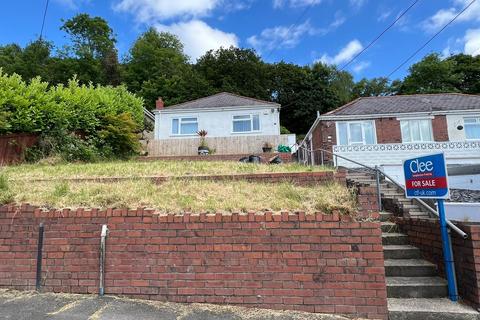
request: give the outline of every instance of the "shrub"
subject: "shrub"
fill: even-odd
[[[29,159],[36,160],[45,157],[58,155],[68,161],[91,161],[104,158],[123,158],[136,154],[140,150],[137,135],[143,128],[143,100],[128,92],[126,88],[122,86],[116,87],[106,86],[80,85],[75,78],[69,81],[67,85],[50,86],[39,78],[32,79],[29,83],[24,82],[19,75],[8,76],[0,70],[0,134],[15,133],[37,133],[41,136],[39,145],[27,153]]]

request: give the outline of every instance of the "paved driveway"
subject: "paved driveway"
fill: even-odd
[[[336,316],[305,313],[289,311],[280,311],[200,304],[180,304],[128,299],[110,296],[102,297],[91,295],[53,294],[48,293],[40,294],[30,291],[24,292],[0,289],[0,319],[31,320],[53,319],[86,320],[194,320],[240,320],[244,319],[253,320],[257,319],[280,320],[346,320],[347,318]]]

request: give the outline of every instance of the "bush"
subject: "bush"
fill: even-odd
[[[116,87],[106,86],[80,85],[75,78],[69,81],[67,85],[50,86],[38,78],[34,78],[28,83],[24,82],[19,75],[8,76],[0,70],[0,134],[15,133],[38,133],[40,137],[40,142],[38,146],[28,152],[28,158],[34,160],[57,155],[68,161],[92,161],[104,158],[124,158],[138,153],[140,149],[137,135],[143,128],[143,100],[130,93],[122,86]]]

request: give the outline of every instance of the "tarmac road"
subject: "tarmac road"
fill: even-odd
[[[39,293],[32,291],[20,291],[0,289],[0,319],[25,320],[63,319],[74,320],[210,320],[258,320],[262,319],[273,320],[347,320],[347,318],[337,316],[288,311],[276,311],[264,309],[258,309],[202,304],[180,304],[122,298],[111,296],[99,297],[95,295],[58,294],[46,293]]]

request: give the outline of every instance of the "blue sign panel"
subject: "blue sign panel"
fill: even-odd
[[[406,160],[403,163],[403,167],[405,180],[406,198],[427,198],[442,199],[449,198],[449,192],[446,166],[443,152],[438,154],[428,155]]]

